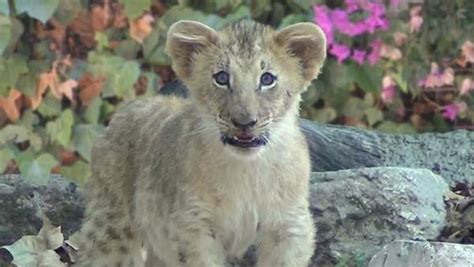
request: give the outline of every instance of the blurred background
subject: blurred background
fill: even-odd
[[[162,85],[175,79],[164,46],[168,26],[181,19],[197,20],[217,29],[239,19],[250,18],[277,28],[303,21],[316,22],[322,27],[328,38],[328,59],[322,73],[304,95],[301,112],[303,117],[324,123],[342,124],[393,133],[442,132],[458,129],[474,130],[474,0],[411,0],[284,0],[280,1],[264,0],[170,1],[154,0],[0,0],[0,173],[21,173],[25,180],[34,184],[46,184],[50,173],[59,173],[83,185],[89,174],[90,151],[96,137],[104,129],[115,110],[127,100],[157,94]]]

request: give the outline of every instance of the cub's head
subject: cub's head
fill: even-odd
[[[311,23],[299,23],[277,31],[267,26],[250,21],[243,20],[232,24],[220,31],[216,31],[200,23],[191,21],[180,21],[171,26],[168,33],[167,48],[172,60],[172,66],[177,75],[189,89],[192,101],[196,106],[205,124],[219,132],[219,137],[224,144],[242,152],[255,151],[272,141],[272,131],[285,123],[294,123],[297,113],[300,94],[318,74],[326,55],[326,41],[322,29]]]

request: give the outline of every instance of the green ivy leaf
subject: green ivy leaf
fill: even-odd
[[[133,88],[133,86],[139,77],[140,73],[140,67],[136,61],[126,60],[120,57],[91,52],[89,55],[89,62],[88,71],[97,75],[107,77],[106,85],[101,94],[105,97],[118,96],[127,99],[133,98],[135,95]]]
[[[106,34],[102,32],[96,32],[94,38],[97,43],[96,49],[98,50],[96,51],[101,51],[109,47],[109,40],[107,34]]]
[[[89,164],[81,160],[77,160],[79,161],[74,162],[74,164],[70,166],[62,166],[61,169],[61,175],[65,177],[69,178],[73,180],[80,185],[84,185],[88,177],[90,177],[91,173]]]
[[[46,126],[47,132],[51,139],[64,147],[68,146],[70,142],[72,132],[72,128],[74,121],[73,114],[71,110],[67,109],[60,115],[61,116],[54,121],[48,122]]]
[[[382,73],[381,68],[369,66],[368,64],[358,65],[354,63],[350,63],[347,65],[349,73],[351,76],[353,81],[355,81],[359,87],[363,90],[367,92],[379,92],[381,87]]]
[[[165,37],[160,34],[161,30],[156,27],[144,41],[142,47],[143,45],[143,52],[146,62],[150,64],[157,65],[170,65],[170,60],[168,56],[165,51]]]
[[[10,18],[6,16],[0,15],[0,55],[1,55],[8,45],[10,41],[12,33],[12,24]]]
[[[74,127],[74,143],[75,149],[86,161],[90,162],[91,158],[91,151],[95,141],[96,137],[103,131],[103,127],[101,125],[87,124],[79,124]]]
[[[359,98],[355,97],[350,97],[343,108],[342,112],[344,116],[351,117],[360,120],[362,119],[365,113],[365,110],[369,108],[369,105],[363,100]]]
[[[119,0],[119,2],[123,4],[125,9],[126,14],[129,19],[134,19],[142,15],[145,10],[149,10],[149,9],[151,5],[151,1],[149,0]]]
[[[11,142],[17,143],[21,143],[27,141],[29,141],[31,147],[36,151],[40,150],[42,146],[42,140],[40,136],[39,136],[31,129],[22,125],[16,125],[10,124],[3,127],[0,131],[0,145],[6,145]]]
[[[91,103],[87,106],[87,108],[83,114],[84,114],[84,118],[87,123],[96,124],[99,122],[100,115],[101,111],[102,104],[103,102],[101,98],[97,97],[98,98],[94,98]]]
[[[0,149],[0,173],[3,173],[5,170],[10,160],[14,159],[15,155],[13,151],[9,148],[7,147],[3,147],[5,148]]]
[[[372,107],[369,108],[365,110],[365,114],[367,118],[367,121],[370,126],[372,126],[376,123],[383,120],[383,115],[382,111],[376,108]]]
[[[59,116],[61,114],[62,110],[61,102],[56,99],[52,94],[52,93],[48,91],[43,99],[43,100],[37,110],[41,115],[47,118]]]
[[[28,70],[25,57],[17,54],[15,54],[7,58],[0,58],[0,96],[8,96],[10,89],[15,87],[17,80],[20,75],[27,72]]]
[[[297,23],[309,21],[310,20],[308,16],[309,15],[299,14],[291,14],[283,18],[283,19],[278,27],[280,29]]]
[[[35,185],[45,185],[48,183],[50,176],[50,170],[59,163],[57,161],[51,154],[44,153],[36,157],[31,153],[26,152],[19,155],[17,159],[19,166],[19,168],[23,178],[27,183]]]
[[[30,16],[39,20],[45,24],[53,14],[57,8],[59,3],[59,0],[15,0],[16,9],[19,14],[25,12]]]

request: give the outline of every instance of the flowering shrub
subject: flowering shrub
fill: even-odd
[[[473,105],[474,43],[474,0],[445,1],[439,0],[421,1],[393,0],[294,0],[278,1],[274,0],[248,1],[239,0],[205,1],[186,0],[180,1],[152,0],[6,0],[0,0],[0,172],[21,172],[26,181],[38,184],[46,183],[50,172],[58,173],[82,183],[89,174],[90,149],[97,135],[102,131],[113,113],[124,101],[145,95],[153,95],[160,86],[174,78],[164,48],[167,28],[174,22],[181,19],[197,20],[218,29],[233,21],[244,18],[251,18],[278,28],[302,21],[313,21],[319,24],[327,35],[329,57],[321,74],[305,94],[302,105],[302,116],[323,122],[343,124],[392,132],[410,133],[428,131],[445,131],[460,128],[472,129],[474,118]]]
[[[468,1],[449,2],[444,10],[436,8],[439,1],[413,2],[393,0],[389,1],[346,0],[336,5],[332,1],[322,2],[313,6],[314,22],[320,25],[327,37],[330,58],[321,78],[323,82],[315,82],[316,91],[335,90],[339,92],[309,92],[304,111],[307,116],[325,122],[333,122],[373,128],[391,132],[442,131],[455,128],[473,129],[474,115],[472,97],[473,56],[472,31],[474,24],[468,17],[473,15],[467,10],[474,10],[474,5]],[[446,36],[439,33],[446,32]]]

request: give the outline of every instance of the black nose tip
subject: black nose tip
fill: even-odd
[[[241,122],[234,119],[231,119],[231,121],[234,125],[236,127],[242,129],[248,129],[254,127],[256,125],[257,121],[256,119],[252,120],[248,122]]]

